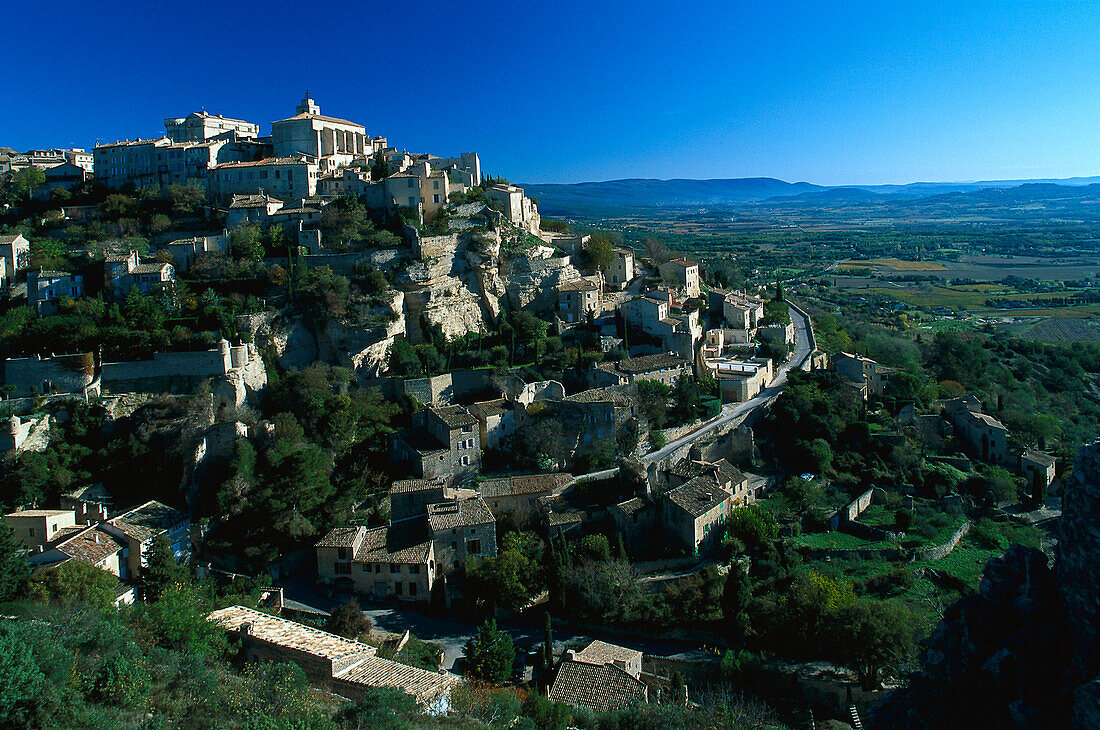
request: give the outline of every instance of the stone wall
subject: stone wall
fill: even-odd
[[[968,521],[962,524],[952,535],[947,541],[942,544],[923,549],[918,555],[918,559],[932,561],[941,559],[951,553],[961,540],[969,531],[972,524]]]
[[[94,360],[91,352],[47,358],[9,358],[4,363],[4,384],[15,386],[14,395],[22,396],[55,392],[81,392],[94,381]]]

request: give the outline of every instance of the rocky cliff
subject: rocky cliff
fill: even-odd
[[[919,669],[907,689],[897,692],[873,713],[873,728],[1076,728],[1081,730],[1100,728],[1100,661],[1097,642],[1100,607],[1100,441],[1082,448],[1065,490],[1057,558],[1054,568],[1048,567],[1047,557],[1037,550],[1016,546],[987,564],[978,592],[949,606],[935,632],[925,641]]]

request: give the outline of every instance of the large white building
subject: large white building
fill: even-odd
[[[304,155],[318,159],[321,169],[328,170],[349,164],[357,158],[368,158],[385,145],[385,139],[375,139],[368,136],[363,126],[351,121],[322,115],[319,107],[307,92],[292,117],[272,123],[272,136],[275,157],[288,157]]]

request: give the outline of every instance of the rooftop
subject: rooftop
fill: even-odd
[[[681,257],[676,259],[671,260],[667,263],[675,264],[680,266],[687,267],[698,266],[698,263]]]
[[[479,491],[485,496],[504,496],[550,492],[567,485],[573,481],[573,475],[565,473],[548,473],[490,479],[485,480],[479,484]]]
[[[320,540],[315,547],[344,547],[348,548],[353,547],[358,534],[365,528],[359,527],[338,527],[333,529]]]
[[[481,497],[458,500],[428,505],[427,509],[429,525],[433,532],[448,529],[453,529],[461,527],[494,524],[495,519],[490,509]]]
[[[187,520],[187,514],[156,501],[150,501],[138,507],[108,521],[127,536],[144,542],[157,534],[183,522]]]
[[[94,565],[125,548],[124,544],[112,535],[94,528],[88,528],[56,545],[58,550],[71,558]]]
[[[1046,467],[1052,466],[1056,464],[1056,458],[1053,456],[1044,452],[1028,448],[1023,453],[1021,458],[1032,461]]]
[[[633,660],[641,660],[643,652],[621,646],[608,643],[598,640],[594,640],[583,650],[574,654],[574,660],[597,665],[610,664],[617,660],[627,662]]]
[[[393,482],[390,489],[390,494],[399,493],[409,493],[442,489],[444,484],[442,479],[406,479]]]
[[[635,497],[619,503],[615,505],[621,512],[628,516],[640,511],[646,507],[647,503],[639,497]]]
[[[486,417],[501,415],[509,410],[509,401],[503,398],[499,398],[494,400],[480,402],[472,404],[468,409],[473,413]]]
[[[600,284],[583,277],[577,280],[562,283],[558,285],[558,290],[561,292],[584,291],[598,290]]]
[[[432,540],[425,532],[420,521],[416,520],[367,529],[364,533],[363,543],[355,553],[355,561],[380,563],[384,562],[406,564],[425,564],[429,561],[432,548]]]
[[[616,370],[623,373],[633,374],[668,369],[685,367],[690,365],[689,361],[669,353],[656,354],[624,359],[616,362],[608,363],[601,363],[598,367],[607,370]]]
[[[49,517],[67,514],[73,514],[72,510],[29,509],[31,510],[22,510],[10,513],[4,517],[23,518],[36,518]]]
[[[587,707],[599,712],[611,709],[645,702],[647,695],[645,685],[624,670],[612,664],[595,665],[581,661],[567,661],[560,664],[549,694],[549,699],[572,705]]]
[[[223,170],[233,168],[264,166],[280,164],[312,164],[304,157],[291,156],[289,157],[269,158],[253,161],[229,162],[217,164],[211,169],[218,170]]]
[[[448,673],[433,672],[376,656],[369,656],[337,677],[343,681],[370,686],[387,686],[401,689],[417,698],[421,702],[430,706],[461,682],[457,677]]]
[[[591,388],[566,397],[565,401],[573,403],[612,403],[617,405],[628,406],[633,405],[633,399],[621,392],[607,388]]]
[[[230,631],[239,630],[243,624],[250,624],[250,635],[267,642],[294,649],[333,661],[339,661],[359,655],[365,658],[374,655],[376,650],[371,646],[301,624],[237,605],[209,613],[207,620],[218,624]]]
[[[267,204],[281,204],[282,201],[262,193],[260,194],[247,194],[249,195],[234,194],[231,202],[229,208],[234,209],[266,208]]]
[[[287,122],[301,120],[315,120],[357,127],[365,131],[363,125],[347,120],[314,113],[303,112],[295,115],[289,118],[273,122],[272,124],[275,125]]]
[[[477,423],[476,419],[468,413],[464,407],[459,405],[452,406],[432,407],[427,410],[433,414],[447,425],[452,428],[464,426],[471,426]]]
[[[689,480],[680,486],[667,492],[665,496],[674,504],[682,509],[693,517],[697,517],[713,509],[730,497],[729,493],[720,487],[714,479],[709,476],[699,476]]]

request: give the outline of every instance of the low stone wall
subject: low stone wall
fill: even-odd
[[[947,541],[939,545],[923,549],[918,554],[918,558],[922,560],[934,561],[942,558],[951,553],[961,540],[969,531],[972,524],[968,521],[963,523]]]
[[[897,560],[903,558],[903,552],[900,548],[864,548],[842,549],[817,548],[807,549],[802,553],[807,557],[815,560],[826,559],[835,559],[890,560]]]

